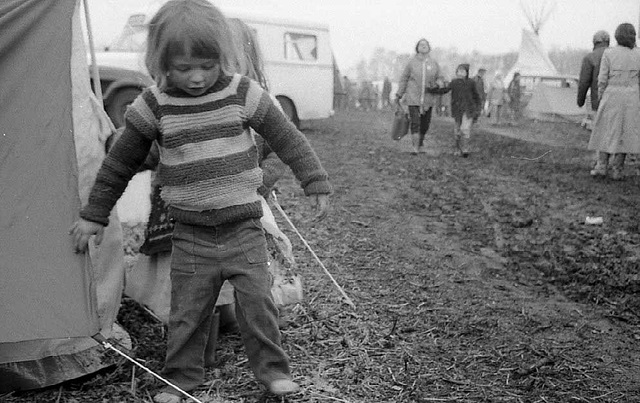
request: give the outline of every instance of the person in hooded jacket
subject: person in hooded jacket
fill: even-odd
[[[598,77],[602,56],[605,50],[609,47],[610,41],[610,35],[605,31],[602,30],[595,33],[593,37],[593,50],[583,58],[579,79],[577,98],[577,103],[578,107],[584,107],[586,100],[587,92],[590,91],[591,108],[593,112],[597,111],[599,102],[598,87]]]
[[[451,91],[451,113],[454,119],[454,131],[456,152],[465,158],[469,156],[469,145],[473,123],[479,112],[482,99],[477,87],[475,80],[469,77],[470,64],[459,64],[456,70],[456,78],[452,80],[448,86],[439,86],[429,89],[429,93],[435,93],[440,94]]]

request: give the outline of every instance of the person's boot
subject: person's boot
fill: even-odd
[[[614,155],[612,166],[611,179],[616,181],[621,180],[625,177],[623,175],[623,171],[624,163],[626,158],[626,154],[622,153],[619,153]]]
[[[411,133],[412,147],[412,153],[413,155],[417,155],[419,151],[418,149],[419,135],[418,133]]]
[[[606,176],[608,168],[609,154],[604,152],[599,152],[597,161],[595,167],[590,171],[590,175],[594,177],[599,177]]]
[[[459,146],[461,155],[463,158],[467,158],[469,154],[469,149],[468,147],[469,139],[463,136],[459,138]]]
[[[458,156],[461,155],[461,137],[459,133],[454,133],[455,142],[454,147],[454,155]]]

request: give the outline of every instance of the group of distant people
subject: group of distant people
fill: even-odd
[[[403,110],[409,117],[409,134],[412,140],[412,154],[425,153],[428,149],[424,144],[434,111],[439,116],[453,116],[454,122],[455,153],[468,158],[472,127],[482,115],[489,117],[492,124],[502,124],[509,115],[511,122],[517,122],[522,116],[522,91],[519,72],[515,73],[509,85],[505,87],[500,74],[496,74],[494,79],[487,87],[485,80],[486,68],[479,68],[475,77],[470,77],[470,65],[465,63],[457,66],[455,78],[449,82],[443,79],[439,63],[430,56],[431,48],[428,39],[422,38],[415,45],[415,54],[408,62],[402,72],[395,95],[395,102],[391,101],[392,84],[388,77],[383,80],[381,93],[371,81],[364,80],[357,86],[347,76],[343,76],[341,84],[342,90],[338,94],[338,108],[344,110],[362,110],[366,111],[391,108],[395,105]]]
[[[627,154],[640,154],[640,91],[639,87],[640,65],[640,51],[636,46],[636,30],[630,22],[618,25],[614,35],[617,46],[610,47],[610,35],[605,31],[597,31],[593,37],[593,51],[584,57],[580,74],[577,101],[578,106],[584,106],[589,92],[593,119],[592,131],[588,147],[597,153],[595,165],[589,173],[594,177],[609,177],[614,180],[624,179],[623,170]]]
[[[487,69],[480,68],[474,78],[469,76],[470,65],[464,63],[457,66],[454,79],[450,82],[443,81],[439,64],[430,55],[431,47],[427,39],[422,38],[416,43],[414,56],[407,63],[400,77],[395,102],[396,106],[406,111],[409,117],[409,134],[411,138],[413,154],[428,152],[425,141],[433,113],[454,117],[454,136],[456,153],[464,157],[469,156],[469,141],[474,123],[483,115],[489,118],[490,124],[517,123],[523,116],[523,90],[520,72],[515,72],[506,87],[502,74],[497,72],[487,87],[484,78]],[[640,51],[636,46],[636,30],[631,23],[622,23],[615,30],[616,47],[610,47],[609,33],[599,30],[593,37],[594,50],[584,57],[580,74],[577,99],[577,106],[584,107],[589,92],[593,118],[593,126],[588,148],[597,152],[596,162],[590,174],[595,177],[609,176],[616,181],[623,178],[623,167],[628,154],[640,154]],[[361,108],[367,110],[390,107],[391,82],[385,77],[380,104],[377,90],[368,82],[363,82],[358,100]],[[345,109],[356,108],[355,99],[348,96],[352,103],[347,102]],[[345,75],[347,94],[352,86]]]
[[[425,142],[434,108],[439,115],[445,111],[454,118],[454,145],[455,153],[465,158],[469,156],[469,145],[473,126],[482,115],[490,115],[494,124],[500,123],[503,115],[503,106],[506,101],[515,121],[521,118],[521,95],[520,74],[516,73],[506,90],[499,75],[486,91],[484,77],[486,69],[480,68],[476,76],[470,78],[470,65],[466,63],[459,64],[455,71],[455,78],[448,83],[443,79],[439,63],[430,56],[431,48],[429,41],[423,37],[416,44],[414,57],[409,60],[401,75],[396,93],[396,105],[402,109],[406,107],[410,122],[409,133],[411,137],[413,154],[428,152]],[[450,110],[442,99],[446,94],[450,97]],[[488,104],[489,108],[484,107]]]
[[[386,76],[380,88],[369,80],[363,80],[359,83],[353,83],[347,76],[343,76],[340,84],[341,88],[335,95],[337,99],[336,108],[342,110],[361,110],[368,111],[384,109],[388,109],[391,105],[391,101],[390,97],[392,88],[391,80]]]

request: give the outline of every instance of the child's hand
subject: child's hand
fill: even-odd
[[[329,205],[329,194],[315,194],[315,206],[318,213],[314,218],[314,221],[320,221],[324,219],[328,215]]]
[[[101,243],[104,230],[104,225],[90,221],[81,218],[75,222],[69,230],[69,234],[73,237],[74,248],[76,253],[81,253],[86,251],[90,237],[96,234],[95,244],[98,245]]]

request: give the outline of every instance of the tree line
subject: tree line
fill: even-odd
[[[517,60],[518,52],[510,52],[492,55],[484,54],[476,51],[469,53],[461,53],[455,48],[434,48],[431,53],[441,67],[443,75],[448,78],[452,78],[455,73],[456,66],[461,63],[470,63],[472,75],[481,67],[487,69],[487,77],[492,77],[495,72],[506,73]],[[386,77],[397,82],[407,62],[414,55],[410,53],[400,53],[380,47],[377,47],[369,58],[360,60],[356,65],[343,73],[359,82],[367,80],[372,81],[382,80]],[[554,48],[548,51],[548,55],[561,75],[579,76],[582,59],[590,50],[569,48],[562,49]]]

